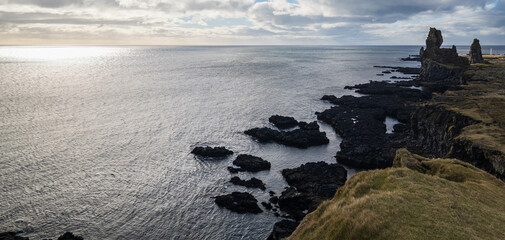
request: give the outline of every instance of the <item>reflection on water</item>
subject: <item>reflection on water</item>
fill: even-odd
[[[266,201],[270,190],[280,193],[286,185],[280,173],[280,169],[297,167],[303,163],[318,161],[335,162],[334,155],[338,151],[340,140],[329,126],[321,124],[331,144],[304,150],[273,144],[259,144],[243,134],[244,130],[254,127],[269,126],[268,117],[274,114],[290,115],[302,121],[316,121],[314,113],[331,106],[319,100],[323,94],[353,94],[342,88],[347,85],[367,82],[371,79],[380,80],[373,65],[399,65],[414,66],[419,63],[401,63],[398,58],[418,52],[418,47],[287,47],[0,47],[0,231],[24,230],[31,239],[52,238],[68,230],[91,239],[265,239],[278,218],[268,211],[257,215],[241,215],[216,207],[211,197],[238,190],[251,192],[259,201]],[[232,175],[226,170],[235,156],[219,161],[201,161],[190,154],[191,148],[199,144],[223,145],[239,154],[244,153],[256,155],[271,162],[272,170],[254,174],[240,173],[241,178],[257,177],[266,183],[267,191],[248,189],[228,184]]]

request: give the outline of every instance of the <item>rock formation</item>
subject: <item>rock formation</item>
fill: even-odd
[[[312,211],[323,201],[331,198],[335,193],[337,189],[345,183],[347,176],[347,172],[344,167],[338,164],[328,164],[324,162],[318,162],[316,163],[306,163],[297,168],[291,169],[286,169],[282,170],[282,174],[287,182],[291,186],[282,192],[281,196],[278,200],[279,204],[281,210],[289,214],[291,218],[298,220],[302,219],[307,213]]]
[[[206,146],[204,147],[195,147],[192,151],[193,154],[205,157],[224,157],[233,154],[233,152],[229,150],[224,147],[212,147]]]
[[[453,83],[459,83],[461,80],[461,74],[466,69],[469,64],[468,58],[459,57],[455,45],[451,48],[440,48],[443,42],[443,39],[441,31],[434,28],[430,28],[430,31],[426,40],[426,49],[422,48],[421,47],[420,54],[422,60],[421,79],[424,81],[432,82],[437,81],[443,81]]]
[[[478,39],[474,39],[474,40],[471,46],[469,54],[470,56],[470,63],[474,64],[477,63],[483,63],[484,59],[483,61],[481,46],[480,43]]]
[[[249,188],[258,188],[262,190],[266,190],[265,184],[259,179],[255,178],[254,177],[249,180],[243,180],[238,177],[234,176],[230,181],[232,183],[236,185],[243,186]]]
[[[245,134],[253,137],[261,142],[276,142],[287,146],[291,146],[299,148],[307,148],[311,146],[315,146],[328,144],[330,140],[326,137],[326,133],[319,131],[319,127],[316,122],[310,123],[301,122],[298,124],[300,128],[292,131],[280,131],[269,128],[256,128],[250,129],[244,132]]]
[[[265,170],[269,170],[271,166],[270,162],[267,161],[259,157],[254,156],[245,154],[240,154],[233,162],[233,164],[237,167],[228,167],[228,170],[233,173],[246,171],[253,172],[257,172]]]
[[[296,118],[290,117],[275,115],[274,115],[269,118],[269,122],[270,122],[280,129],[292,128],[298,125],[298,121],[294,119]]]
[[[252,213],[257,214],[263,212],[257,204],[258,201],[250,194],[246,192],[233,192],[233,193],[226,195],[219,196],[215,198],[215,203],[219,206],[229,209],[231,211],[239,213]]]

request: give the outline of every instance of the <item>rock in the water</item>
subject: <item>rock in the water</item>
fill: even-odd
[[[314,122],[315,123],[303,124],[300,125],[300,129],[296,129],[292,131],[280,131],[268,128],[255,128],[245,131],[245,134],[249,135],[255,138],[261,142],[275,142],[289,146],[300,148],[307,148],[311,146],[315,146],[328,144],[330,140],[326,137],[326,133],[319,131],[318,126],[316,130],[314,126],[318,124]]]
[[[478,39],[474,39],[474,40],[471,46],[469,54],[470,56],[470,63],[474,64],[477,63],[483,63],[484,61],[482,56],[482,52],[480,43]]]
[[[233,193],[226,195],[219,196],[215,198],[215,203],[219,206],[224,207],[234,212],[241,213],[241,214],[246,213],[252,213],[257,214],[262,212],[262,211],[257,204],[258,201],[250,194],[246,192],[233,192]]]
[[[206,157],[224,157],[233,154],[233,152],[229,150],[224,147],[212,147],[206,146],[204,147],[195,147],[192,151],[193,154]]]
[[[270,122],[280,129],[292,128],[298,125],[298,121],[296,120],[292,117],[288,117],[284,116],[274,115],[269,118],[269,122]]]
[[[19,232],[2,232],[4,233],[0,233],[0,240],[28,240],[30,239],[26,237],[16,236],[21,233]]]
[[[232,183],[236,185],[244,186],[248,188],[258,188],[262,190],[266,190],[265,184],[259,179],[255,178],[254,177],[249,180],[243,180],[238,177],[234,176],[230,181]]]
[[[305,192],[312,192],[319,196],[327,197],[331,197],[334,195],[337,188],[345,184],[347,176],[347,172],[344,167],[338,164],[330,164],[323,162],[311,162],[301,165],[300,167],[292,169],[286,169],[282,170],[282,174],[288,184],[295,187],[298,191]]]
[[[83,238],[79,236],[77,236],[70,232],[66,232],[66,233],[59,237],[58,240],[83,240]]]
[[[229,171],[233,173],[237,172],[246,171],[253,172],[257,172],[265,170],[269,170],[271,166],[270,162],[267,161],[259,157],[254,156],[246,154],[240,154],[233,162],[233,164],[238,167],[237,168],[233,167],[228,167]]]
[[[292,221],[288,220],[282,220],[276,223],[275,224],[272,232],[270,235],[267,240],[280,240],[289,237],[295,230],[299,224],[299,222]]]
[[[307,213],[312,211],[323,201],[333,197],[337,189],[345,183],[347,176],[347,171],[340,164],[328,164],[324,162],[302,164],[299,168],[287,169],[282,170],[282,174],[291,187],[282,192],[280,199],[271,199],[272,202],[277,201],[281,210],[289,214],[292,219],[301,220]]]
[[[273,205],[272,207],[271,203],[263,202],[260,203],[266,208],[264,209],[271,210],[273,209]]]

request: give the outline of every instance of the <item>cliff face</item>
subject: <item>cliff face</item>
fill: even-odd
[[[470,164],[453,159],[428,159],[412,154],[403,148],[397,152],[393,168],[363,172],[354,175],[336,194],[333,199],[324,203],[315,211],[306,217],[289,239],[501,239],[505,233],[503,226],[505,219],[505,183]]]
[[[500,178],[505,180],[505,93],[505,57],[488,58],[491,64],[473,64],[464,73],[462,77],[465,78],[466,85],[461,85],[457,91],[448,91],[443,94],[435,96],[431,101],[419,107],[412,116],[411,125],[416,145],[423,152],[427,152],[437,157],[453,157],[470,163]]]

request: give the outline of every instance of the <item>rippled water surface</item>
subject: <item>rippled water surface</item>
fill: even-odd
[[[269,126],[268,117],[274,114],[288,115],[304,121],[316,121],[314,112],[327,109],[330,105],[318,99],[325,94],[354,94],[343,86],[388,78],[376,76],[380,69],[373,69],[373,65],[417,66],[415,62],[402,62],[398,59],[418,52],[419,47],[275,47],[0,47],[0,231],[23,230],[30,239],[54,238],[65,231],[70,231],[91,239],[265,239],[278,218],[270,212],[240,215],[215,206],[211,197],[238,190],[251,192],[259,201],[267,200],[269,189],[279,193],[286,185],[279,171],[285,168],[293,168],[307,162],[322,161],[334,163],[340,140],[329,126],[319,123],[330,139],[330,145],[301,150],[276,144],[259,144],[243,134],[244,130],[254,127]],[[272,163],[272,170],[255,174],[241,173],[242,178],[254,176],[263,180],[267,186],[267,191],[247,189],[229,184],[230,174],[226,168],[238,153],[256,154]],[[193,147],[202,144],[226,146],[236,153],[233,157],[217,161],[206,161],[194,157],[190,152]]]

